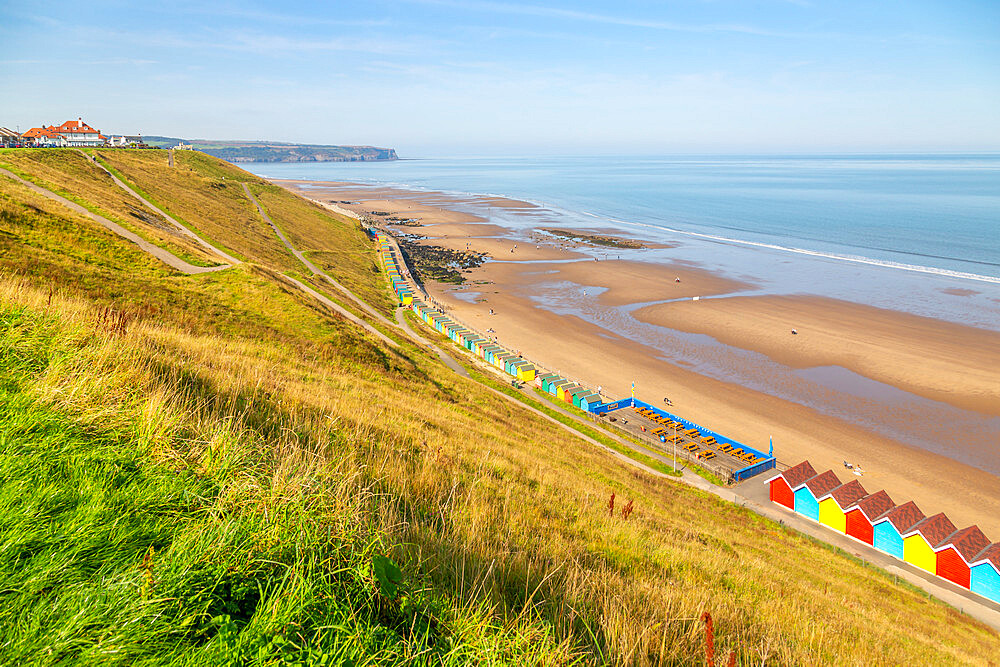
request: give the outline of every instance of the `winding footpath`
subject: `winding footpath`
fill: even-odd
[[[320,276],[378,320],[390,328],[394,326],[391,322],[341,284],[333,279],[313,264],[303,253],[292,246],[287,238],[272,220],[244,182],[242,186],[245,193],[257,209],[262,218],[272,229],[287,249],[307,268],[315,275]],[[282,275],[282,278],[294,284],[301,290],[309,294],[329,308],[364,329],[392,347],[398,347],[398,343],[352,313],[303,283],[291,277]]]
[[[168,221],[181,234],[187,237],[207,250],[232,265],[240,264],[240,260],[228,254],[204,240],[192,231],[143,197],[129,185],[125,183],[93,156],[78,149],[79,153],[107,174],[117,186],[125,191],[149,209]]]
[[[225,264],[209,267],[195,266],[179,258],[165,249],[153,244],[118,224],[83,207],[57,194],[28,181],[5,169],[0,168],[0,174],[14,180],[41,195],[57,202],[77,213],[89,218],[115,234],[135,244],[143,251],[159,260],[165,264],[185,274],[199,274],[213,272],[231,268],[231,264]]]

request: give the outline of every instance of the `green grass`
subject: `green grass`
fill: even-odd
[[[67,332],[23,310],[0,310],[0,555],[0,627],[5,628],[0,648],[6,663],[98,662],[102,664],[284,664],[291,663],[467,664],[516,646],[524,637],[502,635],[479,609],[456,609],[405,572],[388,579],[383,571],[395,572],[392,551],[373,514],[378,506],[359,494],[353,507],[337,507],[321,484],[281,498],[272,515],[243,509],[227,500],[237,472],[255,479],[262,491],[241,494],[244,500],[270,504],[262,467],[253,461],[214,457],[201,471],[157,461],[150,439],[129,428],[109,429],[82,423],[31,396],[27,389],[35,375],[61,355],[72,354],[55,341]],[[338,471],[318,470],[317,483]],[[530,662],[532,649],[521,647]]]

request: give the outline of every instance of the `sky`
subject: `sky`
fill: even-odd
[[[81,117],[105,132],[219,139],[254,139],[329,144],[362,144],[396,148],[401,157],[464,155],[996,151],[1000,150],[1000,1],[922,0],[707,0],[647,1],[441,0],[296,2],[177,2],[0,0],[0,126],[27,128]]]

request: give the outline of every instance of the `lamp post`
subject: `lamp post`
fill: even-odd
[[[677,461],[676,460],[676,446],[678,437],[677,430],[677,426],[678,422],[675,420],[673,420],[675,434],[673,440],[673,466],[675,473],[677,469],[676,466]]]

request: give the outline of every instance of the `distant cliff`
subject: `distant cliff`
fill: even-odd
[[[171,147],[180,144],[190,144],[192,148],[234,163],[249,162],[334,162],[392,160],[398,159],[394,149],[365,146],[314,145],[275,142],[254,142],[199,140],[184,140],[179,138],[158,136],[146,136],[145,141],[150,145],[160,147]]]

